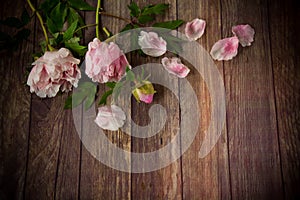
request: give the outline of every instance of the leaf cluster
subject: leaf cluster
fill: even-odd
[[[86,26],[83,19],[79,12],[82,11],[95,11],[95,8],[90,5],[82,0],[44,0],[42,4],[39,7],[39,11],[41,12],[46,23],[47,29],[51,34],[49,41],[50,45],[56,48],[65,47],[71,50],[75,56],[82,56],[87,52],[87,47],[80,45],[80,39],[82,38],[82,34],[81,27]],[[41,44],[42,50],[45,51],[46,49],[46,42],[42,40]]]

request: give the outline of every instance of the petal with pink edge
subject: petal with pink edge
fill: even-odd
[[[162,64],[167,71],[172,74],[175,75],[180,78],[185,78],[188,74],[190,71],[190,69],[188,67],[181,63],[181,60],[179,58],[175,57],[170,58],[164,57],[161,62],[162,62]]]
[[[204,20],[196,18],[197,19],[192,20],[192,21],[187,23],[185,27],[185,34],[190,41],[191,39],[191,41],[199,39],[204,33],[206,25],[206,22]]]
[[[221,61],[222,60],[230,60],[237,55],[238,51],[239,40],[238,39],[235,35],[234,37],[227,38],[217,41],[213,46],[210,52],[211,55],[213,59]]]
[[[234,35],[238,37],[240,43],[243,47],[250,46],[251,44],[254,40],[255,31],[254,30],[250,25],[246,24],[247,25],[239,25],[232,27],[232,31]]]

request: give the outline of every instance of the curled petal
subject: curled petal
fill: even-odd
[[[92,42],[90,42],[88,46],[88,50],[85,57],[86,64],[86,68],[85,72],[91,80],[95,82],[104,83],[114,81],[119,81],[123,76],[125,74],[126,68],[129,64],[124,53],[120,49],[117,44],[112,42],[108,44],[104,42],[100,42],[96,37]]]
[[[30,92],[35,92],[38,96],[42,98],[49,97],[54,97],[58,92],[60,88],[62,92],[66,92],[71,91],[72,87],[77,87],[79,79],[81,78],[81,73],[78,66],[80,60],[73,57],[71,53],[68,49],[62,48],[57,51],[47,52],[33,63],[34,66],[31,71],[28,77],[27,83],[30,87]]]
[[[185,27],[185,34],[189,40],[196,40],[200,38],[204,33],[206,25],[206,22],[204,20],[196,18],[197,19],[192,20],[192,21],[187,23]]]
[[[232,27],[232,31],[234,35],[238,37],[240,43],[243,47],[248,46],[252,45],[251,44],[254,40],[255,31],[254,30],[250,25],[246,24],[247,25],[239,25]]]
[[[161,62],[164,67],[168,72],[177,76],[180,78],[185,78],[188,74],[190,71],[190,69],[188,67],[181,63],[181,60],[179,58],[175,57],[170,58],[164,57]]]
[[[142,83],[143,85],[139,87],[134,89],[132,92],[133,95],[138,102],[142,101],[148,104],[152,103],[154,94],[156,93],[153,86],[151,82],[147,81],[143,81]]]
[[[119,107],[115,105],[110,105],[112,106],[103,106],[98,108],[98,113],[96,118],[95,121],[96,124],[103,129],[108,130],[115,131],[117,130],[124,125],[126,118],[126,116],[123,110]]]
[[[138,43],[144,53],[150,56],[157,57],[158,57],[166,53],[167,48],[167,44],[165,40],[161,37],[159,37],[157,33],[153,32],[149,32],[141,31],[140,35],[138,38]]]
[[[236,56],[238,52],[238,48],[239,42],[238,38],[235,36],[233,37],[227,38],[220,40],[214,44],[212,48],[210,53],[213,59],[218,60],[229,60]]]

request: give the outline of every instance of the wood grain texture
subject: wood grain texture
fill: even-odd
[[[276,117],[272,71],[268,23],[267,2],[258,0],[241,2],[234,0],[228,1],[221,1],[222,8],[221,12],[222,16],[222,33],[223,38],[232,36],[231,29],[233,25],[247,23],[254,27],[256,32],[255,41],[251,47],[247,48],[239,47],[239,55],[231,61],[225,63],[225,83],[227,99],[227,128],[229,136],[230,167],[231,181],[232,199],[283,199],[282,180],[280,169],[279,149],[277,138]]]
[[[0,52],[0,78],[1,82],[0,87],[1,94],[0,99],[0,121],[1,119],[0,136],[0,190],[0,199],[23,199],[23,195],[26,170],[27,152],[30,115],[30,95],[29,88],[25,85],[26,81],[26,70],[30,65],[32,60],[31,53],[34,47],[33,42],[34,38],[33,33],[29,38],[29,42],[23,42],[15,52]],[[8,17],[16,17],[20,18],[24,8],[22,1],[12,2],[8,1],[1,4],[1,21]],[[12,34],[16,33],[14,29],[1,25],[1,31],[2,31]],[[34,21],[32,21],[27,26],[27,28],[34,30]]]
[[[70,111],[64,110],[64,104],[68,94],[58,94],[55,98],[41,99],[34,94],[32,95],[31,114],[29,146],[28,167],[27,174],[25,196],[26,199],[52,199],[56,198],[61,199],[73,199],[78,197],[80,146],[80,141],[73,124],[72,115]],[[44,37],[39,23],[36,20],[36,25],[37,29],[35,34],[36,52],[41,51],[40,47],[38,45],[39,43]]]
[[[82,150],[80,182],[80,199],[130,199],[131,193],[131,189],[130,174],[128,173],[118,171],[103,164],[91,155],[87,148],[95,152],[104,151],[108,157],[113,157],[111,151],[104,149],[102,141],[89,139],[89,135],[84,135],[92,132],[98,134],[99,127],[95,127],[92,119],[88,119],[83,121],[83,133],[82,137],[86,140],[89,140],[89,147],[82,146]],[[131,2],[127,0],[123,1],[108,0],[103,2],[102,6],[105,12],[124,17],[130,17],[127,5]],[[129,137],[123,133],[104,131],[108,139],[119,148],[129,151],[131,142]],[[101,25],[105,27],[116,35],[126,23],[117,19],[105,16],[101,16]],[[85,17],[86,23],[92,24],[95,23],[95,12],[86,12]],[[85,34],[86,44],[95,37],[95,28],[90,28]],[[107,89],[103,85],[99,87],[99,93],[100,95]],[[96,6],[97,2],[92,0],[88,1],[92,5]],[[104,34],[100,29],[101,38],[105,38]]]
[[[300,111],[300,63],[298,35],[299,31],[299,3],[293,0],[284,1],[278,0],[255,0],[251,1],[231,0],[212,0],[208,1],[186,0],[140,0],[136,2],[141,6],[162,2],[171,4],[168,12],[158,17],[156,21],[179,19],[189,21],[197,17],[207,20],[206,32],[197,42],[209,51],[214,43],[219,39],[232,36],[231,29],[232,25],[249,23],[256,30],[255,41],[251,47],[239,48],[239,55],[232,60],[224,62],[214,62],[223,76],[226,90],[227,123],[218,142],[209,155],[202,159],[197,156],[210,120],[211,105],[210,96],[207,86],[200,74],[187,61],[183,60],[191,69],[188,79],[197,95],[201,114],[200,128],[193,143],[180,159],[168,166],[154,172],[134,174],[122,172],[108,167],[97,160],[80,141],[78,133],[99,133],[91,119],[84,120],[78,125],[79,131],[74,126],[72,112],[63,109],[66,94],[50,99],[41,99],[34,94],[30,94],[26,81],[26,67],[32,63],[31,54],[39,50],[38,43],[43,37],[38,20],[33,20],[28,26],[33,32],[28,41],[12,54],[0,52],[0,76],[1,80],[0,111],[0,199],[299,199],[300,175],[300,137]],[[177,132],[180,121],[180,109],[179,102],[171,91],[159,85],[154,85],[157,92],[154,98],[154,103],[161,104],[167,111],[167,122],[161,132],[154,136],[146,139],[130,137],[128,133],[105,131],[106,137],[117,147],[134,152],[147,152],[157,150],[167,145]],[[132,0],[103,0],[103,7],[105,11],[122,17],[129,18],[127,6]],[[133,121],[140,125],[147,125],[150,121],[148,114],[151,105],[139,104],[133,98],[131,110]],[[24,1],[5,1],[1,6],[0,19],[21,15]],[[100,23],[114,33],[118,33],[125,23],[118,19],[102,16]],[[126,56],[133,67],[150,62],[161,63],[159,58],[144,58],[133,53]],[[114,156],[112,152],[102,145],[102,141],[90,141],[90,149],[106,151],[106,157]],[[95,36],[95,26],[85,30],[84,44],[88,44]],[[91,24],[95,23],[95,12],[84,12],[86,23]],[[181,81],[173,83],[179,95],[184,89]],[[93,0],[86,1],[95,6],[97,2]],[[100,86],[100,94],[108,88]],[[1,25],[0,30],[11,30]],[[201,56],[194,55],[196,60]],[[179,29],[183,33],[184,26]],[[166,56],[173,56],[168,52]]]
[[[223,130],[220,138],[216,145],[206,157],[200,159],[198,154],[206,132],[211,121],[211,97],[206,83],[194,66],[189,66],[192,70],[187,78],[197,95],[200,115],[199,130],[191,146],[188,150],[182,157],[183,189],[183,199],[231,199],[230,190],[228,156],[226,126]],[[189,21],[197,17],[206,20],[207,26],[204,34],[198,42],[205,49],[209,52],[211,47],[221,36],[221,21],[220,14],[221,10],[219,1],[190,1],[187,3],[184,1],[178,1],[178,18]],[[204,58],[200,55],[194,53],[193,50],[190,50],[193,59],[203,66],[208,66]],[[215,62],[221,74],[223,73],[223,66],[221,62]],[[185,89],[181,86],[182,96]],[[184,26],[180,29],[184,34]],[[207,79],[212,81],[212,77]]]
[[[182,199],[181,161],[180,159],[179,159],[166,167],[153,172],[132,174],[132,199]],[[161,131],[152,137],[142,138],[132,137],[132,152],[150,152],[158,150],[170,143],[177,133],[179,129],[179,106],[178,101],[175,95],[178,95],[178,82],[170,80],[170,84],[174,85],[175,91],[171,91],[164,87],[157,84],[154,86],[157,93],[155,94],[153,103],[162,105],[166,109],[167,117],[166,122]],[[135,123],[141,126],[145,126],[150,123],[150,119],[148,115],[148,112],[151,106],[143,103],[137,103],[135,99],[132,99],[132,118]],[[176,20],[176,1],[172,0],[158,1],[154,0],[150,1],[143,1],[141,0],[137,2],[140,8],[149,4],[164,3],[170,4],[169,10],[160,16],[157,16],[156,20],[157,22],[165,20]],[[138,66],[142,64],[153,63],[160,63],[160,59],[154,58],[141,59],[137,54],[133,54],[131,60],[134,67]],[[151,73],[151,76],[165,76],[164,80],[168,80],[167,78],[168,74],[157,74],[154,67]],[[153,162],[157,164],[161,162],[162,157],[157,157]],[[154,113],[153,117],[162,119],[159,113]],[[140,166],[146,166],[147,161],[144,163],[140,163]],[[150,129],[149,133],[154,130]],[[172,56],[168,54],[164,56]],[[171,151],[177,151],[175,149]]]
[[[300,117],[300,70],[299,43],[296,42],[300,31],[298,20],[300,16],[299,4],[297,5],[296,1],[269,1],[270,37],[270,41],[272,56],[273,71],[274,75],[275,93],[279,138],[281,154],[283,180],[286,199],[300,199],[300,147],[300,139],[299,135],[300,131],[300,125],[299,121]]]

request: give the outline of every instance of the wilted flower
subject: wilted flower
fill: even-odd
[[[206,22],[204,20],[197,18],[193,20],[192,21],[187,23],[185,27],[185,34],[189,40],[196,40],[200,38],[204,33],[206,25]]]
[[[126,116],[123,110],[119,107],[115,105],[111,105],[111,106],[106,105],[98,108],[98,113],[96,118],[95,121],[96,124],[103,129],[108,130],[115,131],[117,130],[124,125],[126,118]]]
[[[232,27],[232,31],[234,35],[238,37],[240,43],[243,47],[248,46],[252,45],[251,44],[254,40],[254,36],[255,32],[253,28],[249,25],[248,24],[244,25],[239,25]]]
[[[150,56],[157,57],[158,57],[166,53],[167,48],[167,44],[165,40],[161,37],[159,37],[157,33],[153,32],[147,32],[141,31],[140,35],[138,39],[138,43],[144,53]]]
[[[170,58],[164,57],[161,62],[164,67],[168,72],[177,76],[180,78],[185,78],[188,74],[190,71],[190,69],[188,67],[181,63],[181,60],[179,58],[175,57]]]
[[[72,86],[76,87],[78,86],[78,82],[81,77],[81,73],[78,67],[80,60],[73,57],[71,53],[68,49],[62,48],[57,51],[47,52],[33,63],[34,66],[31,71],[28,78],[27,83],[30,87],[30,92],[35,92],[38,96],[43,98],[47,97],[55,97],[61,87],[62,92],[67,92],[71,90]]]
[[[139,87],[134,89],[132,92],[132,93],[137,101],[140,102],[140,101],[150,104],[148,103],[152,103],[154,94],[156,93],[153,86],[151,82],[147,81],[143,81],[142,83],[143,85]]]
[[[239,42],[238,38],[235,36],[233,37],[227,38],[220,40],[214,44],[212,48],[210,53],[214,60],[229,60],[236,56],[238,52],[238,48]]]
[[[86,65],[85,73],[87,74],[89,78],[92,78],[92,81],[96,82],[103,83],[114,81],[118,81],[122,78],[125,73],[127,66],[130,67],[125,55],[116,44],[112,42],[108,44],[104,42],[100,42],[96,37],[92,42],[90,42],[88,46],[88,50],[85,57]]]

